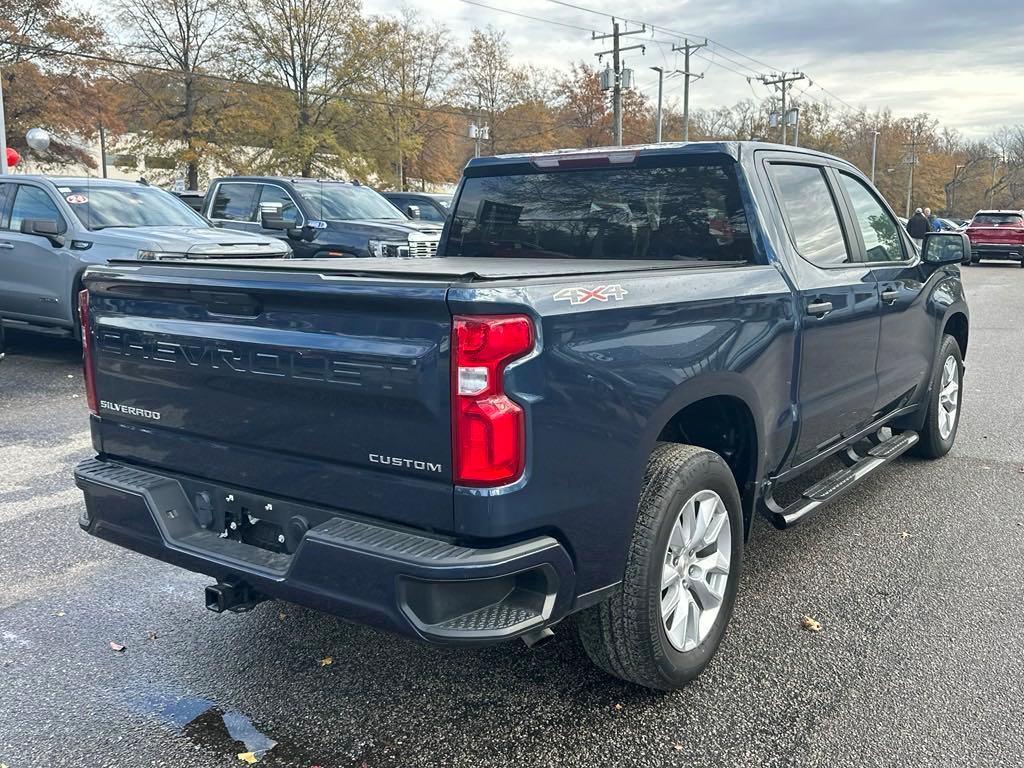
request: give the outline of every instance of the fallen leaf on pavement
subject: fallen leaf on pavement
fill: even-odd
[[[674,749],[677,751],[683,751],[685,746],[681,743],[678,742],[674,744]]]
[[[151,641],[156,639],[158,634],[154,631],[150,631],[147,635],[147,640]]]
[[[248,764],[254,764],[260,761],[254,752],[244,752],[237,754],[237,758],[242,761]]]
[[[325,667],[333,664],[333,657],[327,656],[320,660],[320,666]]]
[[[116,652],[123,652],[126,650],[126,646],[122,644],[113,641],[109,641],[109,645],[112,650]]]
[[[820,632],[822,628],[821,623],[809,616],[804,616],[801,622],[801,627],[805,630],[812,632]]]
[[[65,616],[65,612],[63,611],[56,611],[54,615],[58,617],[62,617]]]
[[[283,621],[287,618],[287,614],[281,611],[278,615],[279,621]]]
[[[623,709],[623,705],[621,703],[617,703],[614,705],[614,709],[618,710],[622,710]]]

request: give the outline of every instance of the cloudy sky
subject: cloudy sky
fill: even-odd
[[[594,54],[604,43],[592,42],[588,30],[610,32],[610,13],[655,25],[654,34],[630,36],[631,43],[650,40],[644,56],[638,50],[625,54],[627,65],[636,71],[638,85],[654,100],[657,75],[648,67],[682,68],[681,56],[670,51],[678,32],[715,41],[690,62],[693,69],[705,73],[705,78],[691,86],[691,105],[697,108],[731,103],[745,97],[763,98],[769,92],[759,84],[748,84],[744,76],[775,69],[804,71],[815,84],[805,90],[809,97],[834,100],[822,87],[854,107],[889,108],[898,116],[927,111],[971,138],[983,138],[1000,125],[1024,124],[1024,5],[1018,0],[900,0],[834,0],[828,3],[809,0],[751,2],[747,0],[565,0],[577,9],[548,0],[478,0],[482,4],[570,26],[528,19],[454,0],[405,0],[425,18],[446,22],[457,40],[465,40],[473,27],[491,25],[505,31],[517,60],[543,67],[564,68],[570,60],[596,61]],[[368,13],[394,13],[398,0],[363,0]],[[666,100],[681,100],[681,77],[666,82]]]

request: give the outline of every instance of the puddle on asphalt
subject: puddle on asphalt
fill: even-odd
[[[258,760],[264,758],[278,743],[254,727],[250,718],[236,710],[225,710],[211,700],[199,697],[179,697],[163,694],[143,694],[139,702],[140,708],[156,716],[160,721],[173,728],[196,743],[212,749],[231,753],[252,752]]]

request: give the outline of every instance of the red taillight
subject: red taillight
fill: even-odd
[[[456,484],[472,486],[496,486],[513,481],[523,473],[525,460],[525,424],[523,409],[504,393],[503,372],[508,363],[532,351],[534,344],[533,323],[526,315],[503,315],[499,316],[456,316],[453,323],[452,364],[453,398],[453,445],[454,477]]]
[[[81,326],[81,334],[83,357],[83,370],[88,406],[91,413],[98,414],[98,401],[96,392],[94,366],[91,350],[91,342],[89,328],[89,295],[87,290],[80,290],[78,297],[79,318]]]

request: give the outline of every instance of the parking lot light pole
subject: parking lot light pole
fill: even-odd
[[[871,162],[871,181],[873,186],[875,183],[875,172],[876,168],[877,146],[880,131],[874,129],[873,134]]]
[[[649,68],[658,73],[658,94],[657,105],[656,122],[655,143],[662,143],[662,118],[663,114],[662,109],[663,84],[664,76],[664,69],[661,67],[653,66]]]

